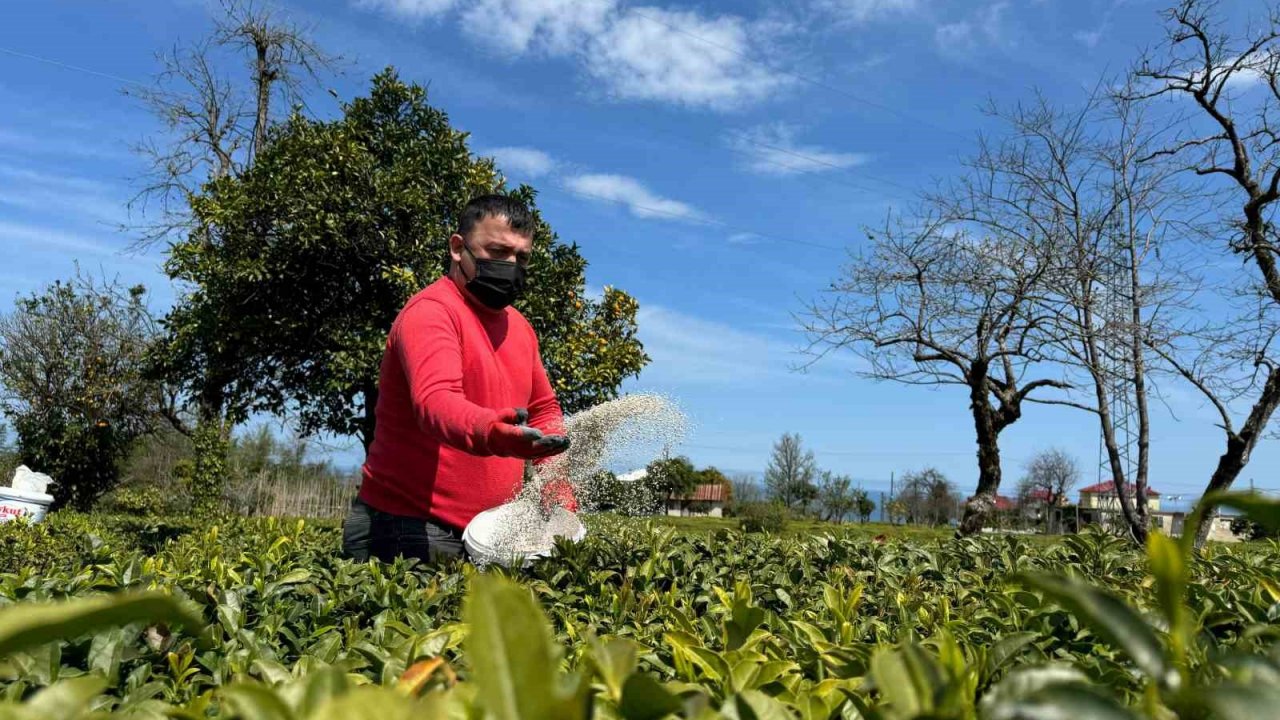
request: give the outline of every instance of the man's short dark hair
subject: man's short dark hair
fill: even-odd
[[[467,239],[475,225],[488,217],[502,217],[506,219],[510,228],[517,233],[526,237],[532,237],[535,229],[534,217],[524,203],[510,196],[499,194],[490,194],[472,198],[463,209],[459,219],[458,234]]]

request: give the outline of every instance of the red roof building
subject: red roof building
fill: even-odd
[[[1080,493],[1087,493],[1103,495],[1115,495],[1115,485],[1113,481],[1099,483],[1080,489]],[[1126,491],[1131,495],[1136,495],[1137,490],[1135,484],[1131,483],[1126,483]],[[1148,486],[1145,493],[1149,496],[1154,496],[1159,497],[1161,493]]]
[[[671,496],[667,502],[667,509],[668,515],[707,515],[717,517],[723,516],[723,507],[729,498],[728,486],[718,484],[702,484],[697,486],[692,493],[684,496]]]
[[[1108,481],[1089,486],[1081,489],[1079,506],[1083,509],[1096,509],[1114,511],[1120,510],[1118,495],[1113,481]],[[1160,493],[1149,486],[1146,490],[1146,506],[1149,511],[1160,511]],[[1136,497],[1137,489],[1135,484],[1127,483],[1125,488],[1130,498]]]
[[[722,484],[717,483],[715,484],[704,484],[698,485],[692,494],[681,498],[686,501],[693,502],[724,502],[726,499],[726,487]]]

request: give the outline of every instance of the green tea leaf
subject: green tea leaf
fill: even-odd
[[[668,691],[648,675],[637,673],[627,678],[622,689],[619,710],[624,720],[658,720],[681,710],[684,706],[680,699]]]
[[[106,680],[96,676],[83,676],[75,678],[63,680],[40,691],[27,702],[24,709],[30,711],[33,717],[41,717],[57,720],[74,718],[83,713],[88,707],[91,701],[101,693],[107,686]]]
[[[1280,686],[1255,684],[1247,685],[1233,684],[1207,689],[1201,699],[1213,711],[1213,717],[1225,720],[1253,720],[1275,716],[1280,705]]]
[[[451,720],[456,717],[466,717],[450,715],[446,701],[433,697],[418,699],[408,697],[382,686],[364,686],[324,701],[314,712],[299,720]]]
[[[1187,612],[1184,601],[1187,579],[1187,565],[1180,547],[1176,541],[1158,532],[1148,534],[1147,551],[1149,569],[1156,582],[1156,593],[1159,604],[1169,624],[1175,662],[1180,669],[1183,665],[1187,644],[1190,640]]]
[[[333,699],[352,689],[352,685],[344,671],[337,667],[329,667],[320,669],[311,673],[302,680],[303,684],[301,697],[296,706],[299,717],[306,717]]]
[[[0,610],[0,658],[56,640],[76,638],[97,630],[139,622],[163,622],[182,625],[190,632],[196,632],[204,628],[202,620],[170,596],[152,592],[118,594],[45,603],[19,603]]]
[[[927,654],[918,646],[908,642],[898,649],[884,648],[876,652],[871,661],[871,672],[876,687],[898,714],[911,717],[933,709],[935,695],[944,683],[942,672],[935,658]]]
[[[1280,500],[1270,498],[1260,493],[1250,492],[1231,492],[1209,497],[1219,505],[1231,507],[1241,511],[1248,519],[1273,531],[1280,532]]]
[[[985,720],[1139,720],[1139,715],[1099,689],[1086,685],[1054,684],[1032,692],[1018,699],[991,705],[982,716]]]
[[[1028,632],[1020,632],[1000,637],[988,650],[983,671],[983,679],[988,680],[996,675],[1006,662],[1017,657],[1030,644],[1038,637],[1036,633]]]
[[[242,683],[225,687],[222,691],[223,700],[231,711],[230,716],[245,720],[293,720],[294,714],[279,695],[273,690],[267,687],[254,684]]]
[[[476,576],[464,609],[464,616],[472,630],[466,642],[484,707],[500,720],[557,720],[555,713],[556,699],[550,689],[556,687],[555,669],[557,662],[553,649],[551,632],[544,615],[526,589],[511,581],[495,576]]]
[[[90,645],[88,661],[90,670],[100,673],[110,683],[115,684],[118,675],[120,663],[125,649],[124,640],[124,628],[114,628],[114,629],[96,634]]]
[[[311,579],[311,570],[304,568],[299,568],[291,571],[278,578],[274,582],[275,585],[280,586],[301,583]]]
[[[1043,592],[1075,615],[1094,632],[1126,653],[1147,676],[1164,686],[1174,688],[1179,684],[1179,676],[1167,657],[1156,633],[1137,612],[1112,594],[1071,578],[1039,574],[1020,576],[1023,582]]]
[[[632,641],[622,638],[612,638],[607,643],[593,638],[591,650],[591,658],[612,699],[617,702],[621,699],[623,686],[629,675],[634,672],[637,662],[637,645]]]
[[[794,716],[783,703],[757,690],[749,690],[727,697],[721,709],[721,715],[730,720],[794,720]]]

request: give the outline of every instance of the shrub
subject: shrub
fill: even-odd
[[[25,517],[0,523],[0,574],[28,572],[37,577],[49,573],[65,573],[71,565],[91,565],[98,560],[106,560],[111,550],[124,546],[124,539],[114,531],[106,527],[95,517],[72,511],[61,511],[48,514],[43,521],[33,524]]]
[[[153,485],[132,485],[117,488],[109,492],[100,499],[95,508],[99,512],[132,516],[152,516],[168,514],[176,510],[174,496]]]
[[[746,532],[779,532],[785,529],[789,518],[789,514],[786,508],[780,504],[769,502],[740,503],[736,508],[736,515],[739,519],[739,527]]]

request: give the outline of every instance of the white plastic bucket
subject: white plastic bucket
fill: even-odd
[[[516,513],[523,514],[529,512],[529,508],[519,507],[517,503],[510,503],[478,513],[463,531],[462,540],[471,561],[477,565],[497,564],[509,567],[518,563],[525,568],[535,559],[549,556],[554,548],[553,543],[545,543],[535,548],[518,550],[501,546],[500,539],[504,530],[512,525],[512,516]],[[570,521],[575,529],[569,540],[579,542],[586,536],[586,528],[577,517],[563,508],[557,506],[553,511],[555,523]]]
[[[19,490],[9,487],[0,487],[0,522],[5,522],[23,517],[34,523],[39,522],[44,518],[54,498],[50,495]]]

